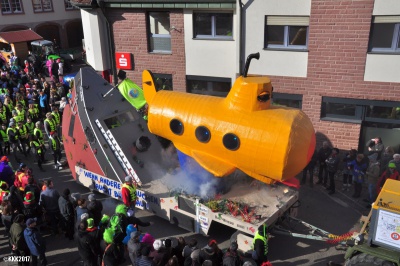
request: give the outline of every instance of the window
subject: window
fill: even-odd
[[[52,2],[51,0],[32,0],[33,8],[33,9],[35,13],[42,12],[48,12],[53,11]]]
[[[21,0],[1,0],[1,8],[2,14],[18,14],[23,13],[22,2]]]
[[[295,17],[273,16],[265,16],[265,41],[264,48],[289,49],[307,49],[308,45],[308,41],[309,17]]]
[[[170,21],[169,12],[148,12],[149,38],[149,52],[171,52],[171,44],[170,25]]]
[[[272,94],[273,98],[272,104],[276,106],[282,106],[300,109],[302,108],[302,95],[297,94],[293,94],[279,93],[275,92]]]
[[[321,120],[325,120],[347,122],[345,121],[352,122],[361,123],[361,121],[379,123],[387,123],[400,124],[400,102],[353,99],[326,97],[322,98],[321,116]]]
[[[194,13],[193,16],[194,34],[193,38],[218,39],[222,39],[231,40],[233,39],[232,35],[233,29],[233,13]]]
[[[225,97],[229,92],[231,88],[231,79],[229,78],[208,77],[204,76],[191,76],[186,76],[187,82],[187,92],[191,93],[218,96]]]
[[[370,51],[377,52],[400,52],[400,16],[376,16],[373,20],[371,31],[370,44]]]
[[[70,0],[64,0],[65,8],[67,10],[78,10],[78,8],[74,7],[70,2]]]
[[[162,90],[173,90],[172,81],[172,75],[170,74],[161,74],[153,73],[154,80],[156,89],[157,91]]]

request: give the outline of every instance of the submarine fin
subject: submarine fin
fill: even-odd
[[[207,154],[196,151],[192,151],[192,157],[205,169],[214,175],[218,177],[222,177],[228,175],[232,173],[236,170],[236,167],[233,165],[219,159],[211,156]]]
[[[146,101],[150,106],[152,101],[156,93],[155,83],[154,82],[154,78],[152,72],[148,70],[144,70],[142,74],[142,86],[144,93],[144,94]]]
[[[264,183],[268,184],[272,184],[276,182],[276,180],[274,180],[268,177],[249,171],[246,171],[241,169],[242,171],[253,178],[258,180]]]

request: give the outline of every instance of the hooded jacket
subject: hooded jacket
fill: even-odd
[[[27,245],[32,255],[37,256],[38,256],[45,253],[46,249],[46,245],[44,240],[36,227],[27,227],[24,231],[24,237]]]
[[[30,252],[27,244],[25,240],[24,233],[25,226],[19,223],[14,222],[11,226],[10,231],[10,244],[16,246],[16,248],[21,256],[26,256],[30,254]]]
[[[5,181],[8,185],[10,187],[13,185],[14,181],[14,173],[12,169],[8,164],[8,162],[7,162],[3,161],[5,162],[0,162],[0,180],[1,180]]]
[[[218,252],[214,251],[214,248],[207,245],[206,247],[200,250],[199,258],[199,262],[201,266],[205,260],[209,260],[212,261],[212,265],[214,266],[218,266],[222,264],[222,260],[223,256],[222,251],[218,249]]]
[[[78,250],[80,255],[83,260],[94,261],[96,261],[99,254],[99,250],[96,250],[96,245],[93,237],[89,235],[89,232],[79,230],[78,233]]]

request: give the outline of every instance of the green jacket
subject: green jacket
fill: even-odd
[[[25,256],[30,255],[30,252],[25,240],[24,236],[24,232],[25,226],[22,225],[14,222],[11,226],[10,231],[10,241],[11,245],[15,245],[21,256]]]

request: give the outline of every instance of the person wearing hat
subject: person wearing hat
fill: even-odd
[[[86,230],[88,234],[94,241],[94,246],[95,244],[94,251],[96,253],[97,261],[98,263],[95,265],[101,265],[101,246],[100,246],[102,238],[102,233],[97,226],[95,226],[94,220],[93,218],[89,218],[85,221],[87,221],[87,228]]]
[[[24,163],[20,163],[19,167],[16,171],[15,173],[15,177],[14,186],[18,188],[20,191],[24,191],[24,187],[22,187],[22,181],[23,177],[27,174],[28,168],[26,164]]]
[[[88,226],[88,224],[87,220],[82,220],[79,225],[78,230],[78,239],[77,239],[79,255],[83,261],[83,265],[88,266],[92,266],[97,265],[97,261],[98,255],[100,251],[96,250],[97,244],[96,246],[95,240],[89,233],[87,230]]]
[[[151,251],[149,257],[152,257],[154,262],[156,266],[164,266],[168,262],[169,258],[167,255],[165,248],[161,240],[158,239],[153,242],[153,251]]]
[[[130,239],[128,242],[127,247],[129,256],[132,263],[132,265],[137,265],[137,259],[140,254],[140,249],[141,251],[142,246],[140,242],[140,237],[141,233],[139,231],[135,231],[130,233]]]
[[[24,231],[24,237],[31,254],[32,261],[32,265],[37,265],[39,260],[42,266],[47,265],[47,260],[45,255],[46,249],[46,244],[39,231],[36,227],[36,220],[32,218],[28,218],[26,222],[27,227]]]
[[[24,236],[25,224],[24,222],[25,218],[23,214],[18,214],[14,219],[10,229],[10,243],[12,247],[13,252],[18,256],[28,256],[30,255],[30,251],[25,240]],[[24,265],[29,266],[29,262],[21,262],[23,263],[19,263],[19,265]]]
[[[269,240],[266,223],[264,223],[258,227],[258,229],[255,234],[253,240],[253,249],[252,258],[256,261],[257,265],[261,265],[266,262],[268,262],[268,256],[267,258],[268,252],[268,240]]]
[[[33,218],[35,218],[38,223],[40,224],[41,220],[42,212],[41,208],[38,204],[36,200],[33,192],[29,191],[28,191],[25,196],[24,199],[24,203],[23,201],[24,208],[22,211],[26,219]]]
[[[243,263],[243,259],[240,255],[237,250],[238,249],[238,245],[237,242],[232,242],[230,246],[226,252],[225,253],[223,259],[223,266],[241,266]]]
[[[49,141],[49,145],[50,149],[52,152],[54,160],[54,168],[57,169],[58,169],[58,167],[62,165],[60,161],[62,156],[61,151],[61,142],[58,136],[56,131],[51,131],[50,134]]]
[[[396,165],[394,162],[390,162],[388,165],[387,169],[382,173],[378,182],[377,194],[379,194],[387,179],[399,180],[400,178],[400,174],[396,169]]]
[[[377,196],[376,191],[377,191],[376,187],[379,179],[380,167],[380,163],[377,159],[377,155],[376,153],[374,154],[369,156],[369,165],[366,171],[366,179],[368,186],[369,197],[363,201],[369,202],[368,203],[367,208],[370,208],[372,203],[375,202]]]
[[[11,167],[7,156],[2,156],[0,159],[0,180],[1,180],[5,181],[8,185],[8,187],[11,187],[13,185],[15,177],[14,174],[14,172]]]
[[[73,240],[74,231],[75,213],[72,203],[69,197],[70,193],[70,189],[66,188],[61,195],[58,200],[58,204],[61,216],[61,223],[63,228],[65,232],[65,237],[69,239],[69,240]]]
[[[198,261],[201,265],[206,261],[208,260],[212,262],[212,265],[222,265],[223,253],[219,248],[217,244],[217,240],[211,239],[205,247],[200,250]]]
[[[94,194],[90,194],[88,197],[88,199],[89,203],[87,205],[87,209],[89,213],[90,217],[92,217],[96,226],[99,225],[102,215],[103,206],[101,202],[101,201],[96,200],[96,198]]]
[[[125,178],[125,182],[122,186],[121,193],[123,202],[125,205],[127,207],[133,210],[134,210],[136,203],[137,196],[136,193],[136,187],[133,183],[133,180],[131,176],[126,176]]]

